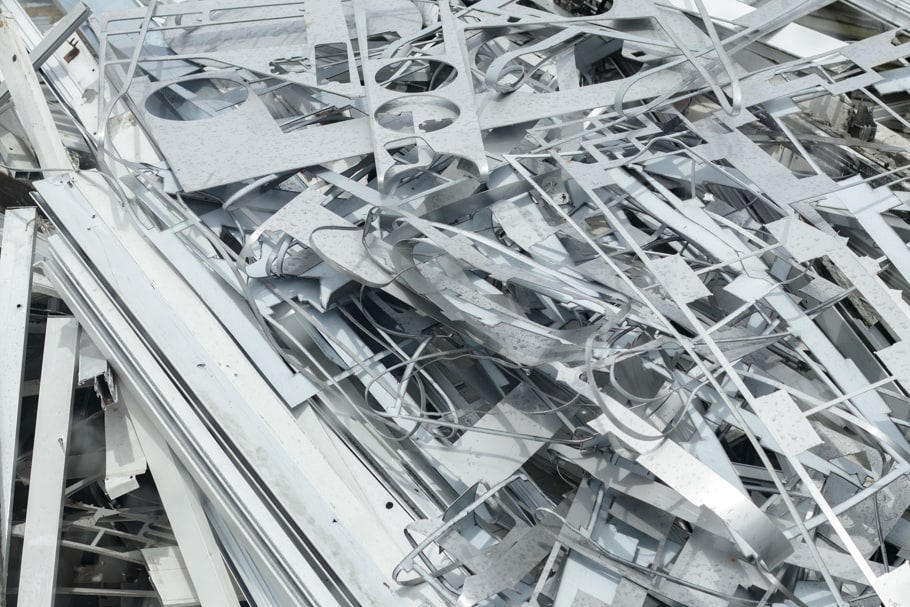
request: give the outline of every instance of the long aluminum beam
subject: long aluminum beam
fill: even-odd
[[[49,170],[65,170],[72,167],[72,162],[61,140],[50,111],[45,101],[42,89],[29,59],[28,53],[17,31],[7,19],[0,19],[0,71],[13,99],[16,113],[29,138],[42,169]]]
[[[238,602],[230,576],[223,561],[214,536],[205,516],[199,497],[199,491],[167,446],[166,442],[143,416],[130,416],[132,420],[166,511],[195,590],[202,607],[224,607],[237,606]],[[137,407],[142,400],[127,393],[127,387],[119,387],[122,399],[131,401]]]
[[[72,410],[73,391],[78,355],[79,324],[73,317],[48,318],[35,433],[34,454],[31,472],[23,550],[17,603],[21,607],[52,607],[54,603],[63,500],[63,492]]]
[[[20,403],[22,394],[26,339],[32,278],[32,264],[36,239],[36,209],[32,208],[10,209],[5,213],[2,246],[0,250],[0,589],[6,589],[7,570],[13,489],[15,482],[15,466],[17,455]]]

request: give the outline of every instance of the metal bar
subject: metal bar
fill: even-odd
[[[63,170],[72,168],[72,163],[58,133],[36,74],[29,61],[24,60],[29,56],[21,39],[12,22],[0,17],[0,70],[9,89],[14,103],[15,111],[27,134],[41,166],[45,170]]]
[[[35,432],[35,453],[41,455],[33,459],[28,499],[19,587],[18,606],[23,607],[49,607],[53,606],[56,583],[57,557],[62,519],[64,477],[68,446],[78,346],[79,325],[73,317],[48,318]]]
[[[36,238],[36,208],[23,208],[8,210],[5,215],[2,244],[0,251],[0,589],[6,588],[12,501],[15,480],[18,440],[20,403],[23,390],[23,380],[31,285],[32,281],[32,267]]]
[[[176,538],[194,588],[202,607],[225,607],[238,604],[231,580],[199,499],[199,491],[186,472],[173,456],[165,441],[143,417],[135,418],[130,416],[145,455]]]

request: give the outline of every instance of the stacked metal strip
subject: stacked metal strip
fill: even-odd
[[[22,607],[453,605],[459,607],[898,606],[910,604],[910,189],[910,4],[877,0],[186,0],[57,0],[53,8],[0,0],[0,202],[5,210],[0,227],[0,601]]]

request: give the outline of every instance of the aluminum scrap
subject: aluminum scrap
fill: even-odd
[[[910,605],[910,2],[877,0],[128,0],[54,0],[54,10],[0,0],[0,205],[0,567],[4,603],[21,607],[399,605],[575,607]]]

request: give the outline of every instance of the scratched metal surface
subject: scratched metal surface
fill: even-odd
[[[6,201],[0,269],[2,355],[0,553],[7,604],[142,607],[157,605],[415,605],[585,607],[906,605],[910,580],[910,250],[910,63],[910,8],[904,1],[671,0],[395,0],[24,3],[3,0],[0,55],[6,102],[0,109],[0,157],[16,202]],[[76,357],[75,381],[58,376]]]

